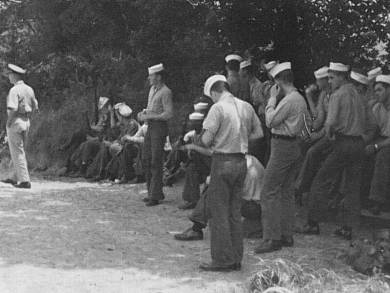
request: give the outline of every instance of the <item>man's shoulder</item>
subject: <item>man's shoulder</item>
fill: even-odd
[[[283,100],[288,101],[303,103],[305,103],[305,99],[304,98],[299,91],[296,90],[292,92],[286,96]]]
[[[355,87],[350,82],[339,87],[339,88],[331,95],[336,97],[345,96],[358,96],[358,93]]]
[[[170,94],[172,94],[172,90],[165,84],[164,84],[161,89],[163,93]]]

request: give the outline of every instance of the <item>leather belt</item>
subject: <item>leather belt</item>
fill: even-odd
[[[290,141],[296,140],[296,137],[294,136],[281,135],[272,133],[271,136],[272,138],[277,139],[288,140],[292,140]]]

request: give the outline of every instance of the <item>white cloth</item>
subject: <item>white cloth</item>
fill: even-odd
[[[246,177],[244,182],[244,186],[243,199],[249,201],[253,200],[254,201],[260,201],[261,197],[261,192],[263,185],[264,181],[265,169],[263,165],[252,155],[246,155],[247,168],[247,172]]]

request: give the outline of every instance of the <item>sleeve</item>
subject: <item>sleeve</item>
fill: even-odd
[[[15,111],[19,110],[18,109],[18,105],[19,103],[17,91],[13,88],[9,91],[9,93],[7,99],[7,108],[11,109]]]
[[[271,97],[266,108],[266,123],[269,128],[273,128],[278,126],[284,121],[285,121],[288,116],[290,112],[291,107],[291,103],[287,103],[283,98],[276,108],[275,107],[276,103],[276,99],[275,97]]]
[[[380,103],[376,103],[372,109],[372,113],[375,121],[375,124],[382,130],[387,128],[388,123],[390,120],[387,112],[383,105]]]
[[[254,88],[254,91],[253,104],[257,106],[259,114],[264,114],[265,112],[266,102],[265,98],[263,94],[263,88],[262,84],[260,84]]]
[[[34,110],[38,110],[39,108],[39,104],[37,99],[36,98],[34,90],[32,88],[32,109]]]
[[[377,127],[374,115],[368,103],[365,103],[366,117],[366,129],[365,133],[368,135],[373,135],[375,132],[377,128]]]
[[[339,117],[340,104],[341,98],[339,94],[335,94],[333,95],[332,95],[329,101],[328,107],[328,111],[327,118],[325,124],[331,127],[333,127],[337,125],[338,115]]]
[[[254,135],[255,136],[259,136],[259,138],[260,138],[264,137],[264,135],[262,127],[260,120],[256,114],[252,107],[250,107],[252,115],[251,122],[251,129],[250,136]]]
[[[222,116],[221,111],[220,111],[218,106],[215,104],[210,109],[210,110],[203,123],[203,129],[207,130],[214,134],[216,134],[218,131],[220,126],[220,122],[222,118]]]
[[[166,118],[172,118],[173,110],[172,93],[169,89],[166,93],[165,92],[162,98],[162,101],[164,113],[166,113],[168,117]]]

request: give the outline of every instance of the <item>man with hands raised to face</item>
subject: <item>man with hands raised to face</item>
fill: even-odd
[[[271,146],[271,155],[265,173],[264,183],[261,201],[262,210],[263,238],[259,246],[255,249],[255,253],[265,253],[279,250],[284,246],[293,246],[294,206],[294,181],[298,170],[301,153],[297,137],[301,132],[304,126],[304,116],[307,112],[307,108],[305,100],[299,93],[293,84],[294,80],[290,62],[285,62],[276,65],[270,72],[275,81],[275,85],[270,89],[271,96],[266,107],[265,116],[267,125],[271,130],[272,135]]]

